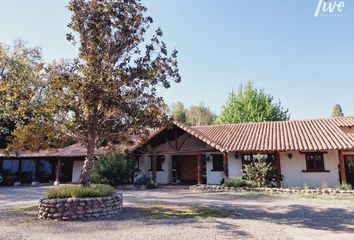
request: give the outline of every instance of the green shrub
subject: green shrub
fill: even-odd
[[[47,196],[49,198],[64,198],[77,197],[81,198],[90,197],[103,197],[112,195],[114,193],[114,189],[112,186],[103,184],[94,184],[89,187],[84,187],[80,185],[65,185],[49,189]]]
[[[272,186],[272,183],[275,181],[276,177],[276,172],[274,167],[272,163],[267,163],[265,160],[259,159],[249,164],[245,165],[243,173],[243,178],[253,183],[258,187],[261,187]]]
[[[304,183],[303,188],[305,190],[307,190],[311,187],[306,183]]]
[[[155,188],[155,186],[151,179],[151,178],[144,176],[146,175],[141,175],[141,176],[135,179],[134,184],[137,187],[143,186],[143,185],[147,187],[145,188],[151,189]]]
[[[241,178],[227,178],[224,183],[224,186],[229,187],[236,187],[234,188],[241,187],[254,187],[254,184],[251,182]]]
[[[133,156],[128,153],[124,153],[117,151],[116,153],[104,155],[98,158],[94,163],[94,168],[92,177],[92,181],[95,183],[105,184],[109,184],[114,186],[122,184],[132,184],[133,180],[135,169],[136,162]]]
[[[352,190],[352,186],[349,184],[340,184],[339,186],[338,184],[336,188],[339,190]]]

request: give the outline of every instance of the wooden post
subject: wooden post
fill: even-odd
[[[35,174],[34,178],[35,176],[34,182],[39,182],[40,168],[40,161],[41,160],[37,159],[35,161],[35,172],[34,176]]]
[[[0,159],[0,173],[2,173],[3,163],[4,160],[2,159]]]
[[[223,157],[223,163],[224,175],[224,179],[227,179],[229,177],[228,164],[228,159],[227,152],[224,152]]]
[[[61,166],[61,160],[59,157],[57,161],[57,166],[56,179],[54,183],[54,185],[59,185],[60,183]]]
[[[22,166],[23,160],[21,159],[20,158],[19,162],[17,174],[17,181],[20,182],[21,182],[21,178]]]
[[[156,174],[157,170],[157,155],[153,155],[152,160],[152,180],[155,185],[157,185],[157,180],[156,182],[157,176]]]
[[[56,180],[55,171],[55,159],[53,158],[51,162],[52,162],[52,174],[51,172],[52,177],[51,177],[54,182]]]
[[[345,161],[343,153],[343,151],[341,150],[338,151],[339,157],[339,164],[340,172],[341,184],[346,184],[347,182],[345,167]]]
[[[197,155],[197,180],[198,184],[202,184],[202,155],[203,154],[199,153]]]
[[[281,166],[279,152],[275,152],[274,155],[275,160],[276,174],[276,179],[277,187],[281,187],[281,179],[282,181],[281,172]]]

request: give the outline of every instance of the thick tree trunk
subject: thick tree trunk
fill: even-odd
[[[93,163],[95,156],[94,152],[95,146],[94,144],[90,144],[90,141],[87,146],[87,155],[83,165],[80,182],[83,185],[81,186],[87,187],[91,185],[91,177],[93,169]]]
[[[87,153],[86,158],[84,162],[81,174],[80,182],[82,186],[87,187],[91,185],[91,178],[94,165],[95,153],[96,142],[97,134],[97,107],[93,106],[89,109],[90,112],[88,120],[89,124],[88,132],[87,149]]]

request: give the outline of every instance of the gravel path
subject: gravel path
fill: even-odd
[[[310,199],[295,197],[262,196],[249,194],[225,193],[195,193],[180,189],[156,189],[145,191],[123,191],[125,207],[121,215],[114,219],[85,222],[69,222],[41,221],[36,219],[32,212],[15,212],[0,210],[0,239],[51,239],[55,240],[68,239],[145,239],[236,239],[354,239],[354,202],[345,200],[332,200]],[[217,218],[210,220],[184,219],[153,219],[145,215],[137,206],[147,204],[157,203],[214,207],[236,210],[236,215],[231,218]]]

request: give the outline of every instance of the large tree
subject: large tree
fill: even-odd
[[[223,107],[221,112],[216,121],[217,123],[222,124],[228,124],[250,122],[278,121],[288,120],[290,117],[288,113],[288,109],[284,109],[279,101],[275,102],[273,97],[262,89],[261,90],[257,89],[251,81],[248,81],[245,86],[240,86],[237,92],[232,91],[229,95],[227,103]]]
[[[186,123],[193,126],[198,126],[214,124],[213,123],[215,119],[215,115],[212,112],[204,103],[200,103],[199,105],[194,105],[189,108],[186,113]]]
[[[56,126],[55,130],[63,133],[85,144],[87,148],[87,156],[84,163],[80,181],[84,187],[90,185],[95,151],[99,146],[126,141],[131,134],[147,134],[147,128],[159,127],[167,119],[165,113],[167,108],[162,98],[157,96],[156,90],[157,86],[170,87],[170,81],[180,82],[180,76],[178,70],[176,49],[170,55],[165,44],[161,39],[163,33],[159,27],[150,40],[146,41],[146,33],[153,21],[151,17],[145,16],[146,8],[137,0],[70,0],[68,8],[73,13],[69,26],[73,31],[67,35],[67,39],[79,47],[79,57],[73,61],[67,61],[57,62],[47,66],[45,76],[47,87],[44,92],[46,93],[46,105],[43,109],[41,118],[33,118],[34,123],[46,123],[50,126]],[[15,141],[29,135],[30,129],[21,134],[21,130]]]
[[[335,104],[332,111],[332,115],[330,116],[335,117],[343,117],[344,115],[342,110],[341,105],[337,104]]]
[[[28,47],[24,41],[17,39],[11,47],[5,44],[0,44],[0,147],[4,149],[13,137],[21,131],[25,131],[24,126],[28,129],[32,128],[37,134],[26,140],[26,145],[35,150],[42,147],[47,146],[53,147],[60,146],[68,140],[62,135],[55,138],[47,139],[38,138],[41,131],[49,130],[47,125],[38,125],[37,129],[32,123],[32,119],[38,117],[39,110],[42,109],[44,97],[43,91],[45,84],[43,80],[44,67],[44,63],[42,59],[41,49],[37,47]],[[18,139],[16,145],[22,145],[24,139]],[[16,148],[15,144],[12,144],[11,147]]]

